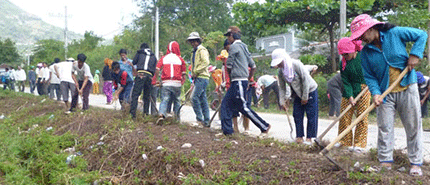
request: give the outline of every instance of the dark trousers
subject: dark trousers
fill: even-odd
[[[44,89],[45,91],[44,87],[44,83],[42,83],[42,78],[38,78],[37,81],[37,91],[39,95],[43,95],[45,94]]]
[[[31,94],[32,92],[33,94],[36,87],[36,80],[31,80],[29,82],[30,90]]]
[[[329,116],[333,116],[336,115],[337,118],[340,114],[341,103],[342,95],[341,91],[338,89],[332,89],[330,90],[329,91],[330,97],[329,112]]]
[[[153,100],[151,102],[150,100],[151,114],[151,115],[156,116],[157,114],[157,112],[156,103],[159,92],[159,89],[161,89],[157,86],[153,85],[152,88],[151,93],[151,97],[149,97]],[[153,102],[155,103],[152,103]]]
[[[91,81],[87,81],[87,83],[83,90],[82,97],[83,104],[82,108],[83,110],[87,110],[89,107],[89,96],[92,85],[92,83]],[[78,81],[79,87],[79,89],[77,89],[74,90],[74,92],[72,92],[72,99],[70,111],[71,111],[76,107],[78,103],[79,91],[80,88],[81,90],[83,83],[83,81]]]
[[[256,105],[257,107],[258,101],[256,93],[256,88],[254,87],[249,87],[248,92],[249,90],[248,95],[249,93],[248,97],[250,97],[246,100],[250,102],[249,103],[253,102],[255,107]]]
[[[421,117],[423,118],[428,117],[428,104],[427,106],[428,102],[429,99],[427,98],[424,102],[422,106],[421,107],[421,111],[422,115]]]
[[[3,85],[3,89],[5,90],[7,90],[5,89],[9,87],[10,91],[11,90],[10,85],[10,80],[8,79],[6,79]]]
[[[261,132],[265,132],[268,128],[269,124],[256,114],[250,107],[246,100],[246,91],[248,87],[248,81],[232,81],[231,85],[223,99],[221,105],[220,114],[221,112],[221,118],[222,130],[225,135],[232,134],[234,131],[232,127],[232,119],[234,115],[237,115],[237,112],[241,112],[243,114],[253,122],[261,131]]]
[[[309,93],[309,98],[307,104],[303,105],[301,104],[301,100],[297,95],[294,100],[293,111],[293,115],[296,126],[296,137],[304,137],[304,128],[303,123],[304,115],[305,111],[307,116],[308,121],[307,125],[306,138],[312,138],[316,137],[317,133],[318,125],[318,92],[319,91],[315,90],[314,91]]]
[[[15,91],[15,84],[16,80],[10,80],[10,86],[11,90]]]
[[[152,87],[151,81],[152,83],[152,75],[145,73],[136,76],[134,83],[134,86],[132,92],[132,97],[130,110],[130,114],[134,117],[136,116],[136,112],[138,101],[139,96],[143,91],[143,113],[144,115],[148,115],[149,113],[150,99]]]
[[[276,99],[279,110],[280,109],[279,96],[279,88],[277,82],[275,82],[270,85],[264,88],[263,93],[264,108],[267,109],[269,108],[269,95],[270,91],[273,91],[276,96]]]
[[[20,92],[24,92],[25,86],[25,81],[18,81],[18,89]]]

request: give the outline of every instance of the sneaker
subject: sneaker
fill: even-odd
[[[163,117],[159,117],[156,122],[156,125],[163,125],[164,118]]]
[[[412,166],[409,173],[410,175],[415,177],[418,176],[423,176],[423,175],[422,171],[420,167],[415,165],[412,165]]]
[[[311,146],[312,144],[312,142],[306,141],[302,143],[305,145]]]
[[[66,114],[70,114],[74,111],[69,110],[64,113]]]
[[[296,138],[295,142],[298,144],[302,144],[304,142],[303,138],[299,137],[297,138]]]
[[[308,138],[307,138],[305,142],[302,143],[309,146],[313,145],[312,144],[312,139]]]
[[[365,152],[365,149],[360,147],[354,147],[353,152],[359,154],[361,154]]]
[[[338,142],[339,143],[335,143],[334,147],[338,148],[342,146],[342,144]]]
[[[354,151],[354,147],[353,146],[349,146],[347,149],[348,151],[353,152]]]

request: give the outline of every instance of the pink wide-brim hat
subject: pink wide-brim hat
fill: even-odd
[[[370,28],[378,24],[383,24],[385,23],[372,18],[372,17],[367,14],[362,14],[355,17],[350,26],[350,29],[352,33],[350,38],[351,40],[355,40],[362,36],[366,30],[367,31]]]
[[[361,51],[363,47],[362,45],[362,41],[360,40],[352,40],[348,37],[342,37],[338,42],[338,53],[341,55],[347,53],[353,53],[359,51]]]

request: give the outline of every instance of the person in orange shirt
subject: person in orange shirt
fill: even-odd
[[[230,80],[228,72],[226,70],[226,63],[228,56],[228,52],[230,45],[230,44],[227,38],[224,43],[224,48],[221,52],[216,58],[216,60],[219,60],[223,62],[222,73],[222,86],[225,87],[226,92],[230,86]]]

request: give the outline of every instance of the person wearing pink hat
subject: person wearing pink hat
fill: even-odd
[[[423,162],[423,133],[420,109],[420,102],[417,83],[417,76],[414,68],[418,63],[420,58],[422,58],[427,38],[426,32],[415,28],[405,27],[398,27],[388,23],[379,22],[366,14],[361,14],[352,21],[350,28],[352,33],[351,40],[360,40],[366,42],[361,54],[363,76],[373,97],[373,101],[377,107],[378,139],[378,159],[384,168],[391,169],[393,161],[394,135],[394,128],[395,114],[397,110],[406,132],[408,155],[411,164],[410,175],[417,176],[421,176],[422,172],[420,167]],[[409,73],[403,77],[400,84],[395,87],[384,99],[380,98],[381,94],[399,77],[401,72],[404,68],[409,68]],[[406,51],[406,42],[413,42],[413,45],[409,53]]]
[[[364,89],[367,87],[363,76],[359,51],[362,49],[361,41],[357,40],[353,42],[350,38],[344,37],[338,41],[338,53],[343,56],[340,66],[341,77],[343,84],[343,88],[341,104],[341,113],[350,105],[353,107],[340,119],[338,133],[342,133],[351,123],[354,112],[356,113],[356,117],[358,117],[369,107],[371,96],[368,90],[366,92],[358,101],[354,101],[355,97]],[[366,147],[367,143],[368,123],[367,114],[357,125],[354,133],[350,132],[340,140],[340,144],[357,153],[362,153]]]

